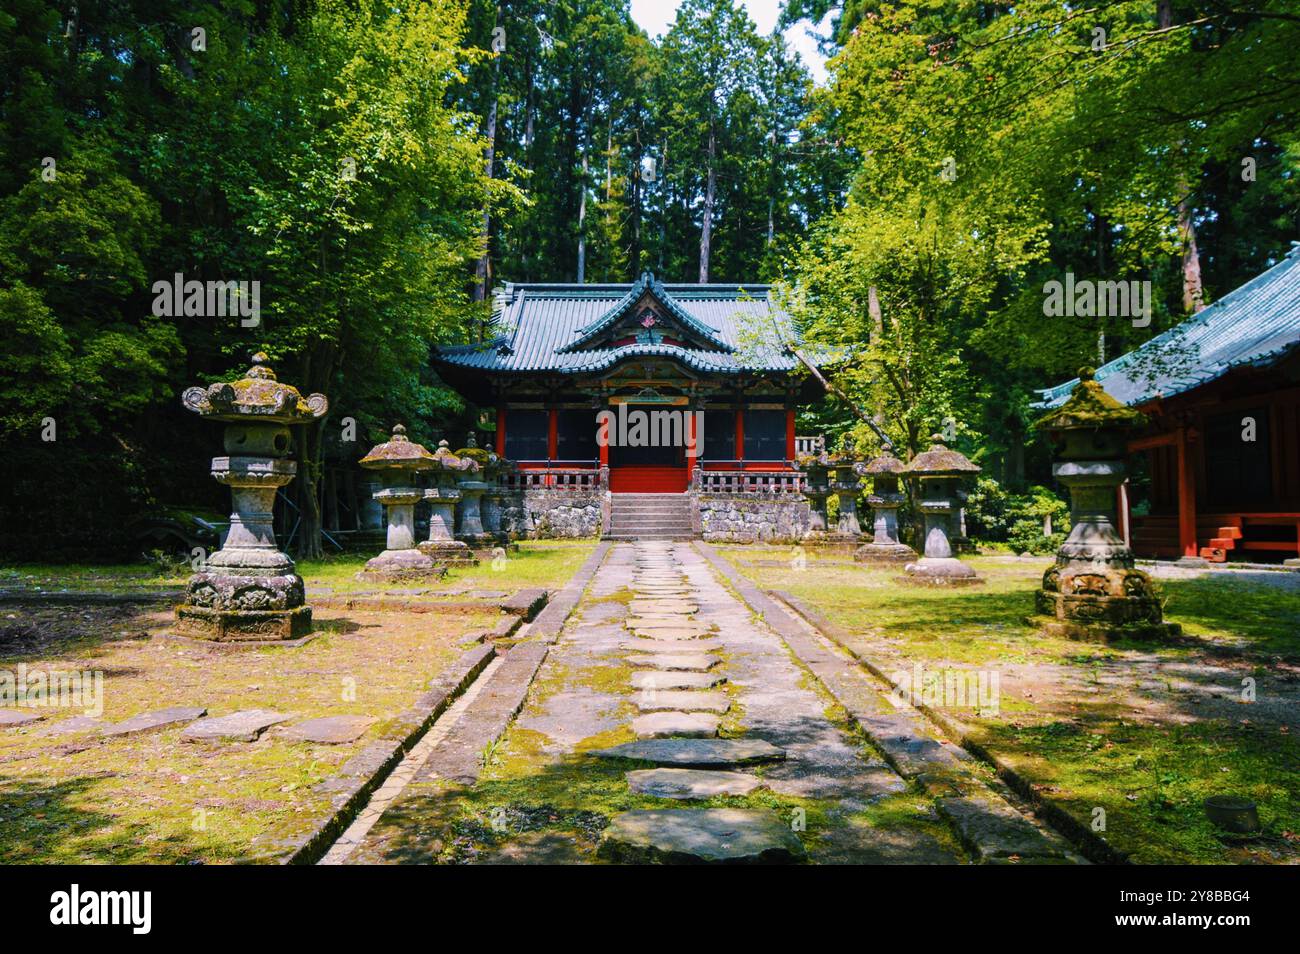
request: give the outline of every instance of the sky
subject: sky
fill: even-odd
[[[653,38],[666,32],[673,19],[680,0],[631,0],[631,13],[634,20]],[[823,83],[826,77],[824,60],[818,52],[815,41],[808,33],[809,24],[805,21],[785,30],[785,37],[792,48],[798,51],[817,83]],[[740,0],[762,35],[770,34],[778,19],[781,0]]]

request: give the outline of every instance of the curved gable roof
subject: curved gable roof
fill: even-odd
[[[1238,367],[1270,365],[1300,345],[1300,245],[1296,246],[1277,264],[1183,322],[1096,370],[1095,377],[1105,392],[1126,405],[1134,406],[1180,394],[1219,378]],[[1043,391],[1038,407],[1053,408],[1063,404],[1080,380],[1076,378]]]
[[[798,338],[789,316],[769,299],[769,285],[663,285],[647,274],[635,283],[602,285],[550,284],[510,284],[499,294],[494,318],[497,334],[484,344],[439,348],[438,359],[450,365],[492,373],[533,372],[586,373],[603,370],[632,357],[667,357],[703,373],[790,372],[800,364],[784,343]],[[710,347],[698,347],[642,342],[613,346],[589,346],[649,291],[673,317]]]

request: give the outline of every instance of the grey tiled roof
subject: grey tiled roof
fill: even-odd
[[[492,372],[524,372],[553,371],[576,373],[604,370],[629,357],[664,357],[676,359],[694,370],[719,373],[747,371],[792,371],[799,360],[785,349],[783,341],[798,340],[788,316],[769,300],[769,285],[735,285],[661,284],[646,275],[637,283],[598,285],[534,284],[508,284],[497,297],[496,336],[483,344],[439,348],[438,359],[453,365]],[[713,344],[710,348],[640,343],[616,347],[582,348],[612,321],[613,312],[646,289],[662,300],[666,311],[697,336]]]
[[[1270,365],[1300,344],[1300,244],[1279,263],[1180,324],[1096,370],[1096,379],[1108,394],[1127,405],[1139,405],[1158,398],[1168,398],[1217,379],[1237,367]],[[1043,392],[1038,407],[1051,408],[1063,404],[1078,383],[1078,377]]]

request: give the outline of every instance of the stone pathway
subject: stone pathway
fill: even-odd
[[[883,707],[885,698],[856,665],[786,624],[772,626],[756,615],[754,594],[738,598],[706,551],[686,543],[645,541],[612,548],[566,622],[554,620],[555,643],[528,635],[505,655],[500,672],[542,663],[522,705],[486,690],[469,694],[452,715],[459,721],[430,735],[420,767],[404,766],[404,781],[391,783],[329,860],[352,863],[437,862],[536,863],[574,862],[829,863],[961,863],[993,857],[979,846],[982,827],[1020,823],[1025,853],[1046,856],[1056,843],[1033,840],[1037,827],[984,790],[941,793],[971,795],[970,805],[950,797],[942,809],[922,774],[894,768],[854,725],[868,699]]]

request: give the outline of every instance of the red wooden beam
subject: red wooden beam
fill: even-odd
[[[1164,446],[1172,446],[1177,443],[1178,437],[1176,433],[1166,433],[1135,439],[1128,442],[1127,446],[1128,452],[1136,452],[1148,450]]]

